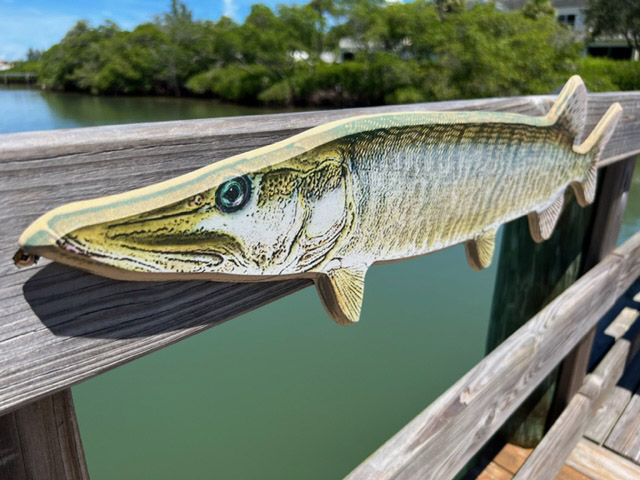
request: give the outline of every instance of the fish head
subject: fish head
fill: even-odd
[[[311,272],[325,262],[350,223],[348,173],[340,150],[329,145],[322,146],[276,162],[263,161],[222,162],[173,180],[114,196],[68,204],[45,214],[26,230],[19,241],[22,252],[30,256],[39,255],[113,278],[132,279],[210,278],[218,280],[255,281],[277,275],[298,275]],[[28,264],[23,254],[21,261]]]

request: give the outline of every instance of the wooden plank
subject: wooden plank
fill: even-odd
[[[621,225],[635,162],[635,156],[600,170],[603,176],[594,206],[593,226],[584,249],[581,269],[584,273],[589,270],[614,249]],[[561,365],[557,383],[556,392],[550,412],[550,422],[554,421],[569,403],[584,381],[596,331],[595,326],[571,352]]]
[[[514,478],[519,480],[531,478],[540,479],[552,479],[564,463],[566,459],[581,438],[589,419],[611,392],[623,373],[631,350],[631,343],[628,339],[620,338],[606,355],[592,374],[588,375],[580,390],[576,393],[567,407],[553,425],[537,447],[527,459]]]
[[[571,451],[581,437],[584,426],[592,407],[591,399],[581,394],[576,394],[570,403],[552,427],[515,475],[514,480],[534,479],[539,480],[550,480],[555,477]]]
[[[583,438],[572,452],[567,460],[567,464],[578,471],[594,480],[637,480],[640,476],[640,466],[618,456],[614,453]]]
[[[474,468],[463,477],[463,480],[511,480],[513,475],[499,465],[494,462],[490,462],[482,469]]]
[[[593,417],[589,423],[585,432],[584,436],[594,442],[600,445],[604,443],[619,417],[622,413],[632,397],[632,393],[640,384],[640,355],[636,354],[623,376],[610,394],[596,411]]]
[[[14,412],[9,413],[0,418],[0,424],[8,428],[0,429],[0,443],[2,447],[3,467],[0,471],[0,478],[7,478],[13,480],[31,479],[64,480],[88,480],[88,475],[70,390],[66,390],[27,405]]]
[[[533,450],[532,448],[526,448],[510,443],[506,443],[502,449],[497,454],[494,459],[495,462],[513,474],[517,472],[524,463]]]
[[[637,389],[616,423],[604,444],[608,448],[637,463],[640,463],[640,390]]]
[[[490,480],[494,479],[501,480],[505,478],[510,480],[533,450],[508,443],[502,447],[493,460],[488,463],[484,468],[479,471],[473,471],[464,479],[485,480]],[[591,479],[574,469],[566,465],[562,465],[554,480],[589,480]]]
[[[22,275],[12,275],[11,298],[0,299],[0,371],[0,411],[6,411],[79,382],[94,375],[215,325],[244,312],[309,285],[309,280],[281,282],[236,284],[207,282],[120,282],[91,275],[58,264],[51,264],[22,284]]]
[[[352,472],[347,479],[365,479],[452,478],[493,434],[523,400],[592,327],[613,302],[621,259],[615,255],[610,255],[505,341]],[[630,240],[640,243],[640,234]]]
[[[624,259],[624,267],[619,276],[618,283],[619,283],[617,293],[618,296],[622,295],[634,281],[640,277],[640,242],[631,241],[633,242],[626,242],[614,250],[614,254]],[[632,239],[638,237],[637,233]]]
[[[628,307],[624,307],[614,320],[604,331],[605,334],[610,336],[615,340],[622,338],[636,320],[640,317],[640,313],[635,309]]]
[[[512,475],[501,467],[496,464],[492,462],[477,476],[477,480],[510,480],[512,477]]]
[[[592,480],[591,478],[572,468],[566,465],[563,465],[557,475],[555,476],[554,480]]]

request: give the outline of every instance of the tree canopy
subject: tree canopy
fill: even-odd
[[[621,36],[626,39],[630,47],[640,50],[640,2],[637,0],[588,0],[585,12],[586,16],[586,22],[591,29],[594,36]]]
[[[281,5],[274,11],[262,4],[254,4],[242,24],[223,16],[217,22],[195,19],[183,2],[172,0],[168,12],[129,31],[120,29],[113,21],[94,27],[83,21],[79,22],[56,44],[40,55],[40,81],[46,88],[86,91],[92,93],[180,94],[184,93],[206,95],[237,102],[255,103],[357,105],[540,93],[557,88],[574,69],[581,49],[569,30],[559,25],[549,13],[547,0],[530,0],[531,5],[521,11],[505,12],[496,9],[493,4],[476,4],[468,8],[462,0],[414,1],[407,3],[386,3],[382,0],[311,0],[308,4]],[[349,42],[353,56],[349,61],[329,61],[331,56],[340,60],[340,42]]]

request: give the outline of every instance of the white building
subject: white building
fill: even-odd
[[[631,59],[638,60],[639,56],[639,52],[630,47],[623,36],[611,38],[604,37],[586,41],[586,47],[587,53],[593,56],[603,56],[618,59]],[[550,0],[556,12],[556,17],[559,22],[565,24],[582,36],[586,33],[585,17],[584,13],[585,5],[585,0]],[[511,10],[521,8],[526,2],[526,0],[499,0],[498,4],[507,10]]]

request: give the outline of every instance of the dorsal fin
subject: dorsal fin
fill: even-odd
[[[582,140],[584,126],[587,110],[587,94],[585,86],[580,76],[574,75],[567,81],[546,117],[549,121],[566,129],[570,132],[575,145],[579,144]]]
[[[316,281],[316,286],[320,297],[326,309],[335,322],[342,325],[348,325],[357,322],[359,319],[363,298],[364,288],[364,280],[366,272],[366,267],[342,267],[331,270],[320,276]]]

